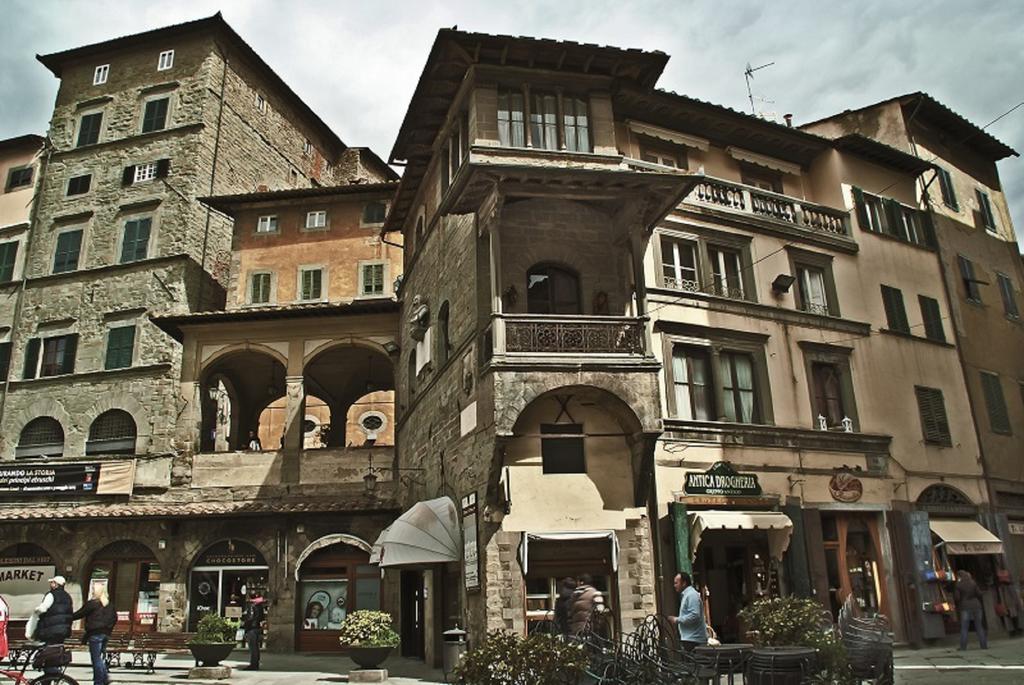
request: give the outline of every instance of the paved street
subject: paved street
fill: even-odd
[[[973,634],[968,650],[960,653],[955,645],[915,650],[899,650],[895,657],[896,681],[899,685],[925,683],[929,685],[950,685],[974,682],[980,685],[999,685],[1024,683],[1024,639],[1008,639],[991,642],[988,650],[981,650]]]

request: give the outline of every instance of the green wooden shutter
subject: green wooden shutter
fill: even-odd
[[[951,447],[951,438],[947,415],[945,410],[943,396],[941,390],[917,386],[915,392],[918,403],[924,437],[925,441]]]
[[[976,188],[976,193],[979,205],[979,210],[982,226],[988,230],[994,231],[996,227],[994,216],[988,194]]]
[[[32,379],[36,377],[41,342],[39,338],[33,338],[28,341],[26,348],[23,372],[23,379]]]
[[[135,332],[135,326],[124,326],[110,329],[108,333],[108,340],[105,364],[105,369],[114,369],[130,367],[132,362]]]
[[[1002,391],[1000,379],[997,375],[986,372],[981,372],[981,382],[992,431],[1002,433],[1010,433],[1011,429],[1006,402]]]
[[[910,331],[901,291],[897,289],[882,284],[881,290],[887,321],[887,325],[890,330],[905,333],[909,333]]]
[[[964,257],[958,255],[958,265],[967,299],[977,302],[981,302],[980,290],[975,275],[973,263]]]
[[[940,187],[942,194],[944,203],[955,211],[959,211],[959,207],[951,176],[947,170],[939,167],[938,171],[940,179]]]
[[[1014,318],[1019,318],[1019,310],[1015,298],[1011,279],[1007,275],[999,273],[997,278],[1004,307],[1004,313],[1008,316]]]
[[[126,221],[122,245],[121,264],[145,259],[148,251],[148,241],[150,236],[152,219],[148,218],[143,218]]]
[[[925,329],[926,338],[941,342],[946,342],[939,303],[936,299],[921,295],[918,297]]]
[[[16,241],[7,242],[0,245],[0,283],[11,281],[13,279],[17,253],[19,243]]]
[[[903,238],[902,229],[902,207],[899,202],[888,198],[881,198],[884,209],[884,220],[883,232],[891,236]]]
[[[864,231],[869,231],[871,230],[868,218],[866,204],[863,190],[857,187],[853,187],[852,190],[854,199],[855,209],[859,226]]]
[[[690,531],[686,504],[679,502],[670,502],[669,508],[673,526],[675,546],[676,572],[692,573],[692,569],[690,549]]]
[[[10,361],[12,344],[9,342],[0,343],[0,382],[6,381],[10,370]]]
[[[77,350],[78,334],[65,335],[65,345],[63,355],[59,362],[59,369],[58,373],[63,374],[69,374],[74,372]]]
[[[923,233],[925,245],[934,249],[937,247],[937,243],[934,219],[931,212],[924,211],[917,213],[921,220],[920,223]]]

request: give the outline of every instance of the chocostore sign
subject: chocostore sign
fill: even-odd
[[[756,475],[737,473],[730,463],[723,461],[715,463],[707,472],[687,472],[685,482],[685,492],[689,495],[755,496],[761,495],[762,491]]]

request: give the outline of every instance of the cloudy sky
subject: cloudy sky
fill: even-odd
[[[349,145],[369,145],[386,158],[437,29],[456,25],[464,30],[534,36],[665,51],[671,58],[659,86],[738,109],[749,110],[743,72],[745,65],[775,64],[757,73],[754,84],[759,110],[793,114],[797,124],[908,92],[924,90],[981,127],[1024,100],[1024,2],[900,1],[682,1],[564,0],[560,2],[444,0],[349,2],[338,0],[176,0],[172,3],[102,0],[5,0],[0,36],[0,138],[45,131],[58,83],[33,56],[213,14],[217,10]],[[1019,234],[1024,234],[1024,159],[1011,157],[998,165]],[[1023,106],[986,130],[1014,148],[1024,152],[1024,110]]]

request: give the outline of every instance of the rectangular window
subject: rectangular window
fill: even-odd
[[[312,143],[306,138],[303,145],[303,154],[308,156],[312,154],[313,147]]]
[[[909,334],[910,330],[901,290],[884,285],[882,285],[881,290],[887,322],[888,330]]]
[[[688,165],[685,151],[681,149],[677,151],[659,147],[642,144],[640,150],[640,159],[646,162],[682,169],[686,169]]]
[[[540,428],[541,436],[542,470],[544,474],[561,474],[586,473],[583,424],[541,424]]]
[[[256,273],[251,276],[250,302],[253,304],[265,304],[270,302],[272,279],[272,274],[268,273]]]
[[[158,63],[157,70],[160,71],[167,70],[173,67],[174,57],[174,50],[168,50],[160,53],[158,59]]]
[[[322,296],[322,279],[323,273],[322,269],[317,268],[315,269],[301,269],[301,284],[300,282],[301,295],[301,299],[305,301],[316,300],[320,300]]]
[[[674,390],[676,416],[681,419],[707,421],[715,419],[712,398],[714,393],[710,370],[710,356],[708,350],[677,345],[672,350],[672,378]]]
[[[722,352],[719,356],[719,364],[723,389],[723,408],[726,421],[745,423],[759,423],[760,419],[756,399],[753,374],[753,358],[750,354],[733,352]]]
[[[23,166],[25,167],[14,168],[10,170],[7,181],[6,188],[7,192],[31,186],[33,175],[33,166]]]
[[[265,114],[267,107],[267,103],[265,98],[260,93],[256,93],[255,98],[255,106],[258,111]]]
[[[109,329],[107,339],[107,346],[105,362],[105,370],[131,367],[133,359],[135,335],[135,326],[123,326]]]
[[[821,362],[813,362],[811,366],[813,393],[813,409],[816,419],[824,418],[828,428],[840,427],[847,413],[844,407],[842,393],[842,377],[840,368],[837,364]]]
[[[19,241],[11,241],[0,243],[0,283],[6,283],[13,280],[17,254],[19,245]]]
[[[985,399],[991,430],[998,433],[1011,434],[1011,429],[1007,406],[1004,397],[999,376],[995,374],[982,371],[980,375],[982,388]]]
[[[997,227],[994,215],[988,194],[980,189],[976,189],[976,194],[979,206],[979,214],[982,226],[988,231],[995,232]]]
[[[818,314],[827,315],[831,314],[826,286],[826,275],[823,268],[806,265],[797,265],[797,293],[799,297],[798,305],[801,310]]]
[[[920,221],[919,214],[916,210],[897,204],[897,211],[900,222],[899,229],[901,238],[909,242],[916,244],[927,244],[920,226]]]
[[[42,339],[36,338],[30,340],[26,350],[26,356],[25,379],[74,373],[75,358],[77,347],[77,334],[70,334]]]
[[[381,202],[371,202],[364,205],[362,216],[362,223],[365,225],[378,225],[384,223],[386,217],[387,207],[385,203]]]
[[[81,116],[79,124],[79,132],[77,140],[76,147],[80,147],[88,145],[96,144],[99,140],[103,116],[103,112],[95,112]]]
[[[10,369],[10,361],[12,344],[9,342],[0,342],[0,382],[6,381],[8,377]]]
[[[148,181],[157,178],[157,162],[149,162],[133,166],[134,168],[133,183],[138,183]]]
[[[975,276],[974,266],[972,262],[966,258],[958,255],[957,260],[966,299],[975,303],[982,303],[980,292],[979,283]]]
[[[327,215],[327,211],[314,211],[307,213],[305,227],[307,229],[318,229],[326,227]]]
[[[918,298],[925,330],[925,334],[928,339],[939,342],[946,342],[939,303],[936,299],[919,294]]]
[[[1019,310],[1015,298],[1012,279],[1005,274],[997,272],[997,279],[1004,307],[1005,316],[1015,319],[1019,318]]]
[[[498,94],[498,131],[499,141],[502,146],[525,147],[525,130],[524,97],[522,93],[513,91],[503,91]]]
[[[571,97],[563,97],[563,132],[566,150],[577,152],[590,152],[591,148],[589,132],[589,123],[587,102],[581,98]]]
[[[942,391],[938,389],[916,386],[915,393],[918,404],[925,442],[947,446],[952,446],[949,424],[944,404]]]
[[[952,179],[948,171],[940,167],[937,167],[938,179],[943,202],[947,206],[956,211],[960,211]]]
[[[103,65],[95,67],[94,74],[93,85],[101,85],[107,83],[109,72],[109,65]]]
[[[67,189],[67,196],[71,196],[83,194],[89,192],[91,185],[91,174],[87,174],[78,176],[69,179]]]
[[[534,93],[531,98],[530,125],[532,147],[552,150],[558,150],[557,99],[554,94]]]
[[[142,133],[162,130],[166,128],[167,116],[169,104],[169,97],[165,97],[147,101],[145,105],[142,127]]]
[[[58,235],[54,258],[53,273],[62,273],[77,270],[83,234],[82,228],[63,232]]]
[[[127,263],[141,260],[147,258],[148,246],[151,232],[152,218],[133,219],[126,222],[123,237],[120,263]]]
[[[882,198],[870,195],[864,195],[865,210],[867,215],[868,223],[867,229],[873,232],[880,233],[885,233],[885,213],[882,201]]]
[[[265,216],[259,216],[256,231],[258,233],[274,233],[278,231],[278,217],[275,215],[267,215]]]
[[[361,277],[362,281],[361,288],[361,295],[366,296],[378,296],[384,294],[384,264],[380,263],[378,264],[366,264],[362,265]]]
[[[693,292],[699,292],[701,288],[698,269],[697,247],[695,243],[663,236],[661,242],[661,253],[664,287]]]
[[[711,265],[713,284],[713,294],[724,297],[739,299],[744,299],[745,295],[743,285],[741,259],[740,251],[714,246],[708,246],[708,257]]]

